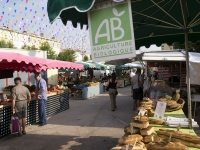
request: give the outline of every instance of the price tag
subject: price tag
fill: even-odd
[[[167,103],[166,102],[162,102],[158,101],[156,106],[155,115],[154,113],[154,118],[158,120],[162,120],[164,116],[166,108]]]

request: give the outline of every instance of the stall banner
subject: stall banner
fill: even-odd
[[[97,62],[109,60],[113,60],[127,58],[131,58],[136,56],[135,45],[135,41],[133,28],[132,17],[131,3],[130,0],[124,0],[123,2],[119,2],[117,3],[112,0],[108,0],[100,3],[96,3],[93,7],[88,13],[89,26],[90,38],[91,47],[92,59],[93,62]]]
[[[162,102],[158,101],[156,107],[156,108],[154,116],[155,119],[162,120],[164,116],[166,108],[167,103],[166,102]]]

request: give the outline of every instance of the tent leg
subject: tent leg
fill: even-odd
[[[192,129],[192,120],[191,105],[191,94],[190,83],[190,79],[189,64],[189,60],[188,45],[188,31],[186,28],[185,35],[185,44],[186,60],[186,76],[187,90],[188,106],[188,114],[189,124],[188,124],[190,129]]]

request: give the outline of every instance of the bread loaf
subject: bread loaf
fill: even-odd
[[[154,127],[150,126],[149,127],[142,129],[140,129],[140,134],[143,136],[151,135],[154,131]]]
[[[147,105],[145,106],[141,106],[136,109],[139,110],[143,108],[143,109],[147,110],[151,110],[152,108],[152,106],[151,105]]]
[[[149,136],[145,136],[143,139],[143,142],[146,143],[153,142],[154,140],[154,136],[152,135],[147,135]]]
[[[188,150],[190,149],[186,146],[178,142],[170,142],[168,143],[164,142],[160,142],[156,143],[150,143],[146,145],[147,149],[150,150]]]
[[[150,124],[154,124],[161,125],[165,122],[162,120],[150,119],[149,122]]]
[[[154,117],[154,112],[152,110],[148,110],[148,117]]]
[[[177,92],[172,98],[173,100],[178,101],[180,98],[180,94]]]
[[[177,102],[173,100],[169,100],[168,102],[167,100],[167,106],[171,106],[175,104],[177,104]]]
[[[144,143],[142,142],[137,142],[133,148],[133,146],[134,144],[128,146],[128,150],[147,150]],[[126,150],[126,146],[128,145],[120,146],[122,145],[117,145],[117,146],[112,148],[111,150]]]
[[[142,115],[141,120],[140,119],[140,116],[136,115],[138,116],[133,117],[132,121],[133,119],[133,121],[138,120],[139,120],[142,122],[145,122],[149,120],[147,116],[143,116]]]
[[[125,134],[128,134],[126,135],[131,134],[131,132],[130,125],[128,125],[124,127],[124,130]],[[136,134],[140,132],[140,129],[138,128],[133,127],[132,133],[133,132],[132,134]]]
[[[149,101],[151,100],[147,97],[144,97],[143,100],[145,101]]]
[[[118,144],[123,145],[131,145],[135,143],[137,141],[138,142],[142,142],[140,141],[144,138],[142,136],[138,134],[134,134],[134,135],[123,136],[118,140]]]
[[[149,125],[149,121],[144,122],[146,121],[141,122],[137,120],[130,123],[133,125],[131,126],[142,129],[145,128],[147,128]]]
[[[173,103],[170,107],[170,109],[176,108],[180,106],[180,104],[176,103],[174,105]]]
[[[169,136],[172,132],[172,138],[175,138],[191,142],[193,143],[200,144],[200,137],[199,137],[195,135],[186,134],[179,131],[169,130],[167,130],[161,129],[155,132],[159,135],[165,135],[169,137]]]
[[[187,146],[190,147],[199,148],[200,150],[200,144],[197,144],[189,142],[188,141],[175,138],[171,138],[171,142],[178,142],[182,143],[182,144]],[[157,135],[162,138],[166,141],[170,138],[169,137],[165,135]]]
[[[167,102],[167,99],[165,98],[160,98],[159,101],[163,102]]]

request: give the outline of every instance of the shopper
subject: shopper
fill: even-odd
[[[137,69],[135,77],[134,75],[132,79],[133,91],[133,108],[132,108],[133,110],[136,109],[135,103],[137,103],[137,106],[139,106],[140,101],[143,100],[143,87],[144,79],[142,75],[141,77],[141,69]]]
[[[116,107],[117,107],[116,104],[117,88],[122,85],[117,79],[116,81],[116,75],[117,74],[113,73],[112,72],[111,79],[110,78],[107,84],[108,89],[109,87],[109,93],[111,104],[111,110],[114,111],[115,111]]]
[[[31,95],[27,87],[23,86],[21,83],[21,78],[18,77],[14,79],[15,87],[13,87],[12,92],[12,97],[13,99],[12,104],[12,108],[13,114],[17,114],[16,115],[19,119],[19,131],[17,135],[20,136],[23,134],[26,134],[25,126],[26,126],[27,109],[27,105],[28,107],[31,99]]]
[[[132,81],[133,75],[134,77],[137,70],[136,68],[133,68],[130,74],[130,79],[129,80],[131,84],[131,97],[133,97],[133,88]]]
[[[43,126],[47,124],[46,112],[45,107],[46,107],[47,95],[47,88],[46,81],[41,77],[40,73],[35,73],[35,78],[37,82],[36,93],[36,98],[38,101],[38,106],[39,122],[39,126]]]

